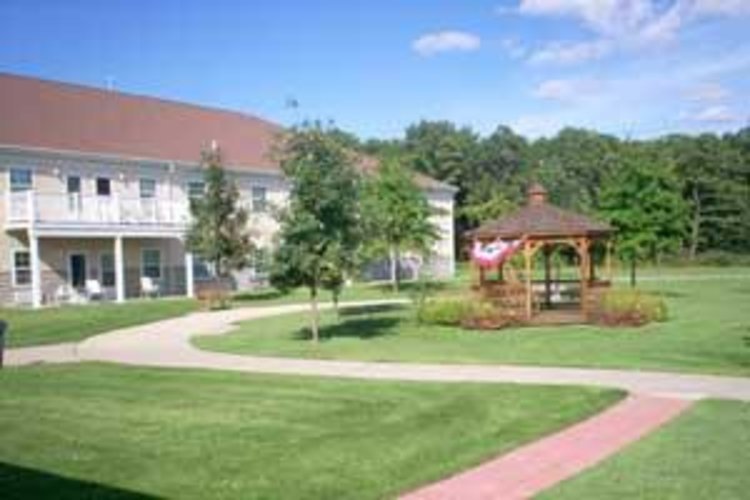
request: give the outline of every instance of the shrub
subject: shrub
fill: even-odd
[[[479,301],[470,305],[467,309],[461,322],[461,326],[468,329],[483,330],[494,330],[502,328],[510,324],[514,321],[499,305],[486,301]]]
[[[467,300],[458,298],[440,298],[438,299],[429,299],[422,302],[418,307],[417,317],[419,322],[429,324],[456,326],[460,324],[464,317],[470,305]]]
[[[204,284],[196,290],[196,297],[204,310],[218,310],[227,309],[230,307],[232,299],[230,291],[231,291],[230,285],[224,282],[218,280]]]
[[[636,290],[623,290],[607,290],[598,300],[592,313],[594,322],[609,326],[640,326],[655,321],[659,322],[667,320],[667,308],[663,299],[656,295]]]
[[[477,329],[484,330],[501,328],[513,322],[513,318],[505,314],[499,306],[489,301],[483,300],[475,300],[464,298],[438,298],[425,301],[418,309],[417,318],[422,323],[449,326],[461,326],[468,329]]]

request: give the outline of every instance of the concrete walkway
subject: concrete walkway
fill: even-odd
[[[468,471],[430,485],[402,497],[402,500],[515,500],[530,498],[544,490],[593,466],[677,416],[692,404],[688,400],[657,398],[646,396],[630,396],[625,400],[597,415],[555,434],[517,449]]]
[[[187,316],[114,331],[87,339],[76,346],[65,345],[12,349],[5,355],[8,365],[22,365],[39,362],[105,361],[130,365],[225,370],[244,372],[392,380],[450,382],[507,382],[527,384],[582,385],[617,388],[633,393],[685,399],[697,399],[707,397],[750,401],[750,378],[679,374],[644,371],[498,365],[468,365],[344,361],[260,357],[211,352],[199,350],[190,343],[190,337],[202,334],[222,334],[234,328],[236,322],[307,310],[306,304],[231,309],[227,311],[194,313]],[[367,301],[346,303],[350,306],[390,303],[395,301]]]

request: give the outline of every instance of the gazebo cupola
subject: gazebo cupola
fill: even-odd
[[[552,290],[576,288],[580,307],[579,312],[586,312],[588,298],[592,289],[609,284],[596,279],[594,260],[591,254],[591,247],[597,243],[605,243],[607,274],[611,273],[609,240],[613,230],[609,225],[587,216],[558,207],[548,202],[548,191],[540,183],[532,183],[527,190],[527,202],[515,211],[503,217],[486,222],[468,234],[474,245],[510,245],[523,255],[524,262],[523,277],[524,311],[526,318],[530,320],[537,310],[553,308],[555,295]],[[578,280],[552,280],[550,269],[550,254],[560,245],[572,247],[576,252],[578,259]],[[477,287],[488,296],[495,292],[499,295],[508,294],[503,288],[511,288],[513,284],[504,279],[503,267],[506,259],[500,259],[495,266],[500,280],[487,280],[487,264],[477,265]],[[545,272],[543,281],[534,281],[533,276],[533,264],[538,250],[543,250]]]

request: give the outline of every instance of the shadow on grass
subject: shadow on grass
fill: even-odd
[[[343,308],[340,312],[340,321],[320,327],[320,340],[327,340],[337,338],[353,338],[366,339],[395,334],[396,327],[402,320],[398,315],[388,315],[388,313],[404,310],[404,306],[396,304],[383,304],[379,305]],[[293,335],[294,340],[310,340],[312,336],[309,326],[298,329]]]
[[[664,298],[673,299],[678,299],[685,298],[689,295],[682,292],[678,292],[673,290],[659,289],[655,289],[652,293],[656,295]]]
[[[447,290],[451,287],[451,283],[445,282],[437,282],[421,283],[413,281],[408,282],[402,282],[399,287],[399,292],[409,292],[418,291],[421,287],[425,287],[430,292],[438,292]],[[392,285],[389,283],[380,283],[373,285],[373,289],[379,290],[384,293],[392,292]]]
[[[286,294],[276,289],[270,288],[253,291],[241,292],[233,295],[232,300],[240,302],[261,302],[279,299],[285,296]]]
[[[69,478],[38,470],[0,462],[0,496],[3,500],[22,499],[46,499],[66,500],[81,499],[152,500],[159,497],[144,494],[82,480]]]
[[[340,309],[340,316],[345,317],[360,316],[370,314],[377,314],[404,310],[405,306],[401,304],[375,304],[377,305],[344,307]]]

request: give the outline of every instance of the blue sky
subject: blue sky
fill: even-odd
[[[420,119],[449,119],[487,133],[504,123],[530,136],[550,134],[565,125],[589,127],[623,136],[646,137],[668,132],[726,131],[749,124],[750,109],[750,0],[446,0],[236,1],[78,0],[62,1],[4,0],[0,5],[0,70],[103,87],[110,78],[118,90],[241,110],[287,124],[303,118],[329,119],[364,137],[400,136],[405,126]],[[285,105],[291,96],[301,104],[297,110]]]

